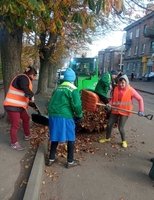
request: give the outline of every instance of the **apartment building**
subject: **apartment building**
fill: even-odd
[[[131,24],[124,29],[126,32],[125,51],[123,59],[123,70],[127,75],[131,75],[132,71],[136,76],[137,78],[141,78],[142,77],[147,73],[154,72],[154,11],[152,11],[142,18],[135,22]]]
[[[0,84],[2,81],[2,71],[1,58],[1,51],[0,53]]]
[[[121,47],[109,47],[107,48],[102,50],[98,52],[98,63],[99,73],[101,74],[108,71],[114,70],[118,70],[120,69],[120,65],[121,51]]]

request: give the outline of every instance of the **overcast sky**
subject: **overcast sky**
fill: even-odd
[[[121,46],[122,44],[122,39],[124,32],[120,31],[115,31],[113,32],[112,32],[107,36],[97,41],[94,41],[92,45],[90,45],[90,51],[89,51],[87,56],[89,56],[93,57],[97,55],[98,54],[98,50],[99,51],[106,48],[110,46]]]
[[[88,53],[87,51],[87,56],[93,57],[98,55],[98,51],[99,51],[106,48],[110,46],[121,46],[122,44],[123,37],[124,31],[114,31],[112,33],[111,31],[109,35],[108,33],[108,36],[101,38],[99,39],[101,40],[94,41],[89,47],[90,49]],[[134,16],[137,14],[139,14],[141,17],[143,12],[143,16],[144,14],[142,9],[142,14],[140,10],[138,10],[137,13],[134,14]],[[122,25],[124,26],[119,29],[123,30],[124,27],[126,27],[126,25]],[[144,3],[147,4],[147,1],[145,0]],[[150,2],[153,3],[154,3],[154,0],[152,1]]]

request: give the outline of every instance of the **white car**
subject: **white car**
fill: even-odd
[[[148,75],[149,79],[150,78],[154,77],[154,72],[150,72]]]
[[[60,72],[60,78],[59,76],[60,80],[62,80],[64,79],[64,74],[66,70],[67,69],[62,69]]]
[[[62,69],[57,70],[57,76],[56,74],[58,82],[61,83],[63,81],[64,77],[64,73],[66,70],[66,68]]]
[[[144,74],[143,79],[144,80],[148,81],[153,80],[154,80],[154,72],[152,72]]]

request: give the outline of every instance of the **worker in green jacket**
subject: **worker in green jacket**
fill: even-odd
[[[78,90],[76,86],[75,87],[74,82],[76,78],[75,72],[70,68],[69,68],[65,71],[64,76],[64,82],[60,85],[57,88],[53,93],[53,94],[50,100],[48,108],[49,118],[49,124],[50,138],[51,144],[50,151],[49,160],[47,164],[48,166],[52,165],[55,161],[55,156],[57,147],[59,142],[63,143],[67,142],[67,161],[66,166],[67,168],[78,165],[79,163],[78,161],[74,159],[74,154],[75,132],[75,119],[78,118],[78,119],[82,118],[82,109],[79,91]]]
[[[95,93],[98,94],[98,95],[100,99],[104,104],[108,104],[109,102],[109,98],[108,94],[110,90],[110,89],[114,89],[114,87],[116,83],[114,80],[115,80],[118,74],[117,71],[113,70],[109,73],[110,72],[103,73],[102,77],[100,79],[97,84],[95,89]]]

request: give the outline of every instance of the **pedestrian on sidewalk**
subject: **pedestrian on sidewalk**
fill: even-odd
[[[125,75],[124,75],[120,77],[118,82],[118,86],[115,87],[114,91],[110,104],[107,105],[107,108],[111,110],[111,114],[108,123],[106,133],[106,137],[104,140],[103,138],[98,141],[101,143],[103,143],[111,141],[111,134],[114,123],[118,123],[118,128],[121,136],[122,142],[122,146],[123,148],[127,148],[128,145],[125,136],[125,132],[124,128],[127,120],[131,113],[129,112],[124,111],[120,110],[121,109],[125,109],[131,111],[133,108],[132,99],[136,99],[138,103],[139,110],[138,115],[140,116],[144,116],[144,104],[143,99],[137,91],[129,85],[129,81],[127,76]],[[112,106],[117,107],[117,109],[111,109],[111,107]]]
[[[25,140],[29,140],[30,138],[30,127],[29,122],[30,118],[27,112],[28,106],[30,101],[34,101],[34,94],[32,90],[32,82],[35,78],[37,74],[36,70],[33,67],[29,66],[29,68],[28,66],[23,74],[21,74],[17,75],[11,82],[3,104],[6,111],[8,115],[8,118],[11,124],[10,132],[11,142],[11,147],[16,150],[23,150],[24,148],[19,143],[17,138],[17,134],[20,124],[20,120],[22,120],[22,122],[24,133]]]
[[[75,132],[75,123],[74,119],[77,118],[79,119],[82,118],[82,109],[79,91],[78,90],[74,84],[74,82],[76,78],[75,72],[70,68],[69,68],[65,71],[64,76],[64,82],[60,85],[57,88],[53,93],[53,94],[50,100],[48,108],[49,116],[49,122],[50,140],[51,142],[49,159],[47,164],[48,166],[52,165],[55,161],[55,157],[57,148],[59,142],[63,143],[67,142],[67,161],[66,166],[67,168],[78,165],[79,163],[78,161],[74,159],[74,154]]]
[[[131,81],[134,81],[134,72],[132,72],[131,75]]]

